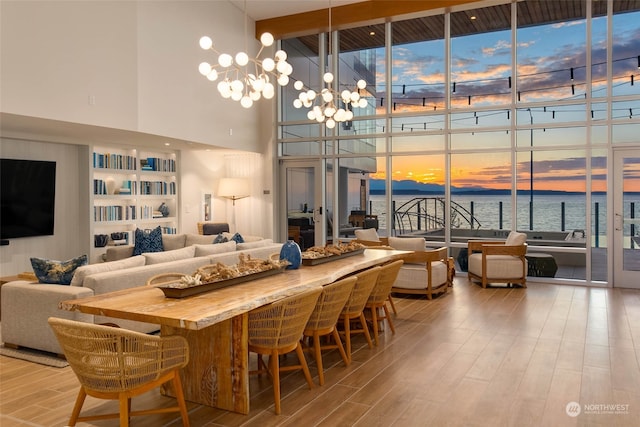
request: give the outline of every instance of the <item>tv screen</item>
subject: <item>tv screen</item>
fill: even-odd
[[[55,190],[56,163],[52,161],[43,161],[8,159],[2,158],[0,162],[0,239],[6,239],[35,236],[54,235]]]

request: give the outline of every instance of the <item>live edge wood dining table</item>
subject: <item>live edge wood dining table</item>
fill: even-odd
[[[190,349],[190,362],[182,371],[182,382],[186,399],[193,402],[245,414],[249,412],[248,312],[255,308],[314,287],[326,285],[346,276],[376,265],[403,258],[408,252],[382,249],[366,249],[363,253],[312,266],[303,266],[295,270],[286,270],[282,273],[183,298],[167,298],[161,289],[151,286],[142,286],[95,296],[61,302],[59,308],[67,310],[144,322],[160,324],[161,335],[181,335],[187,339]],[[174,395],[170,385],[165,385],[162,390],[163,394]]]

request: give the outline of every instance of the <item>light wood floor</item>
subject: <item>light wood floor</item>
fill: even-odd
[[[640,291],[604,289],[530,283],[527,289],[482,289],[460,277],[450,293],[433,301],[413,298],[395,298],[399,313],[395,319],[396,333],[383,332],[380,346],[370,350],[358,337],[353,363],[345,368],[336,352],[325,354],[325,385],[308,390],[301,373],[288,373],[282,383],[282,415],[274,416],[272,391],[268,377],[251,377],[251,413],[246,416],[189,404],[191,426],[278,426],[282,425],[365,426],[637,426],[640,422]],[[0,423],[1,427],[24,426],[62,426],[66,424],[77,392],[77,382],[70,368],[50,368],[0,356]],[[180,425],[175,415],[159,415],[133,419],[133,426]],[[134,401],[134,408],[149,404],[168,404],[170,400],[153,391]],[[117,409],[114,404],[88,398],[88,406],[92,412]],[[567,416],[566,407],[569,402],[578,402],[581,413],[576,417]],[[98,421],[94,426],[117,426],[117,421]],[[316,365],[311,363],[312,375]]]

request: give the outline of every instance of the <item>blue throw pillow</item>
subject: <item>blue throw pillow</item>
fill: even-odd
[[[240,234],[236,232],[231,238],[230,240],[234,241],[239,244],[239,243],[243,243],[245,242],[243,238]]]
[[[213,241],[214,244],[228,242],[228,239],[221,233],[217,235]]]
[[[149,252],[163,252],[162,233],[161,226],[159,226],[152,230],[147,230],[135,229],[135,243],[133,253],[134,256]]]
[[[87,255],[83,255],[66,261],[60,261],[41,258],[32,257],[31,262],[34,272],[40,283],[53,284],[69,285],[77,268],[87,264]]]

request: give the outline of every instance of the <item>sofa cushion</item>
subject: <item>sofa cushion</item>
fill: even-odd
[[[214,240],[215,236],[210,235],[188,234],[186,236],[185,246],[189,246],[197,244],[212,244]]]
[[[506,240],[505,245],[510,246],[517,246],[521,245],[525,243],[527,238],[527,234],[514,231],[511,231],[508,236]]]
[[[78,267],[70,284],[72,286],[82,286],[84,279],[89,275],[101,272],[120,270],[145,265],[145,257],[141,255],[137,255],[126,259],[115,261],[86,265]]]
[[[135,231],[135,241],[133,255],[139,255],[143,253],[154,252],[161,252],[164,250],[163,246],[161,226],[159,226],[150,231],[137,228]]]
[[[32,257],[31,262],[34,272],[40,283],[69,285],[73,278],[75,271],[79,267],[87,264],[87,255],[83,255],[78,257],[63,261],[52,260],[43,258]]]
[[[388,244],[393,248],[398,250],[417,251],[425,251],[426,247],[426,243],[424,238],[418,237],[409,238],[389,237]]]
[[[269,246],[273,245],[273,240],[271,239],[263,239],[257,241],[241,243],[238,243],[236,247],[237,250],[245,250],[249,249]]]
[[[144,253],[143,255],[146,261],[144,265],[149,265],[163,263],[171,261],[175,261],[189,258],[193,258],[195,253],[195,246],[189,246],[182,248],[169,251]]]
[[[354,231],[356,239],[367,241],[378,242],[380,241],[379,236],[375,228],[370,228],[366,229],[358,229]]]
[[[163,247],[164,251],[168,251],[183,248],[185,247],[186,238],[186,234],[163,234],[162,239]]]
[[[236,241],[228,241],[228,242],[216,244],[200,245],[199,244],[195,245],[195,256],[199,257],[222,253],[227,252],[231,252],[236,250]]]

